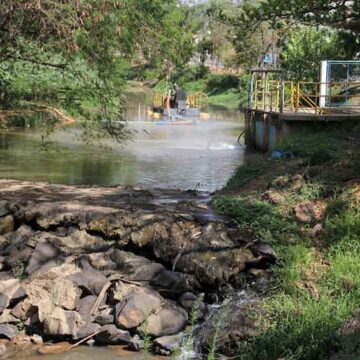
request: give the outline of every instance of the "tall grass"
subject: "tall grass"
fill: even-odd
[[[347,125],[313,130],[311,134],[290,137],[281,144],[283,149],[297,153],[297,158],[293,160],[271,162],[271,167],[261,167],[260,163],[241,167],[229,183],[228,190],[235,192],[229,195],[216,197],[213,203],[218,211],[231,217],[234,223],[241,228],[251,228],[256,235],[274,246],[278,255],[278,263],[272,268],[273,278],[271,289],[261,300],[261,305],[255,317],[259,328],[258,335],[239,343],[238,356],[239,360],[316,360],[327,359],[338,340],[336,330],[360,308],[360,208],[356,193],[347,190],[349,180],[359,178],[359,163],[360,153],[358,145],[353,136],[359,133],[360,127]],[[317,199],[325,200],[327,205],[322,222],[323,231],[315,240],[307,235],[310,225],[296,223],[292,211],[294,204]],[[285,199],[284,204],[272,205],[261,200],[261,193],[264,187],[250,194],[236,195],[237,191],[249,181],[258,179],[259,176],[269,178],[268,188],[281,192]],[[305,184],[299,189],[294,189],[288,184],[282,187],[276,187],[276,179],[280,174],[285,180],[298,173],[305,174]],[[357,359],[355,354],[345,353],[343,359]]]

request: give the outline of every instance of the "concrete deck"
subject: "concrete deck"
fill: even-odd
[[[282,113],[274,111],[267,111],[256,109],[244,108],[245,112],[252,112],[257,115],[269,115],[273,118],[285,121],[301,121],[308,122],[306,121],[315,122],[327,122],[350,121],[360,121],[360,108],[359,111],[343,112],[327,114],[315,114],[314,112],[306,111],[294,111],[286,110]]]

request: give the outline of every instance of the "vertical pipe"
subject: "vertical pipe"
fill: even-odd
[[[268,75],[266,72],[265,75],[264,81],[265,81],[263,93],[264,95],[264,111],[266,111],[268,100],[267,102],[268,98],[267,100],[268,94]]]
[[[296,103],[296,110],[294,111],[298,111],[299,110],[300,102],[300,82],[298,82],[297,85]]]
[[[281,73],[280,84],[280,96],[279,111],[281,114],[284,110],[285,92],[284,86],[284,82],[283,73]]]
[[[255,82],[255,99],[254,108],[257,109],[258,107],[258,78]]]
[[[249,103],[249,108],[251,109],[253,108],[254,98],[253,100],[254,94],[254,74],[255,73],[251,72],[251,79],[250,86]]]
[[[350,75],[350,65],[348,62],[347,67],[347,75],[346,90],[346,96],[345,98],[347,104],[348,102],[348,93],[349,89]]]

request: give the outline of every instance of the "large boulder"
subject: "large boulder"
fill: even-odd
[[[186,326],[188,318],[186,311],[172,303],[168,302],[160,309],[156,313],[152,314],[147,318],[145,323],[142,327],[142,330],[151,336],[159,337],[176,334],[184,330]]]
[[[66,310],[75,310],[79,302],[82,291],[71,281],[60,277],[53,278],[39,278],[29,281],[26,285],[26,292],[32,304],[39,307],[39,311],[43,307],[48,308],[50,305],[62,308]]]
[[[132,329],[136,328],[144,322],[149,316],[153,312],[160,308],[162,301],[161,297],[155,292],[149,289],[137,287],[133,287],[126,293],[124,295],[121,300],[116,306],[116,323],[120,328],[125,329]]]
[[[41,311],[41,322],[42,320],[45,335],[50,336],[56,337],[69,336],[75,336],[84,324],[84,322],[81,317],[80,314],[75,311],[71,311],[65,310],[59,307],[54,307],[56,308],[51,308],[50,312]]]

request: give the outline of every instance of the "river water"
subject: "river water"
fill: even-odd
[[[241,113],[210,108],[206,110],[209,116],[208,120],[198,120],[194,124],[182,125],[161,125],[149,115],[147,106],[141,97],[129,100],[126,116],[130,127],[136,131],[132,141],[122,146],[110,142],[111,150],[85,145],[77,140],[74,135],[76,131],[72,128],[57,132],[48,139],[52,142],[45,152],[41,144],[39,131],[31,129],[12,131],[2,131],[0,135],[0,178],[24,179],[34,181],[45,181],[53,183],[95,185],[139,184],[148,187],[191,189],[213,191],[222,187],[239,164],[243,161],[244,147],[236,141],[245,124]]]
[[[244,146],[236,141],[244,126],[243,116],[238,112],[232,112],[215,108],[207,108],[208,120],[200,120],[193,124],[185,125],[159,125],[148,112],[149,108],[145,103],[144,96],[137,96],[129,99],[126,115],[130,127],[136,131],[133,141],[121,146],[111,143],[112,150],[102,149],[96,146],[87,146],[76,140],[75,136],[76,130],[70,128],[55,134],[50,138],[51,143],[46,152],[41,146],[40,132],[33,129],[2,131],[0,135],[0,178],[22,179],[32,181],[43,181],[67,184],[98,185],[137,184],[148,187],[188,189],[196,189],[206,191],[214,191],[224,186],[237,167],[242,163],[244,156]],[[142,359],[144,355],[137,353],[125,353],[117,349],[81,346],[72,352],[55,355],[40,355],[30,349],[16,354],[13,358],[17,360],[27,360],[36,359],[53,360],[94,359],[109,360],[121,358],[125,360],[135,360]]]

